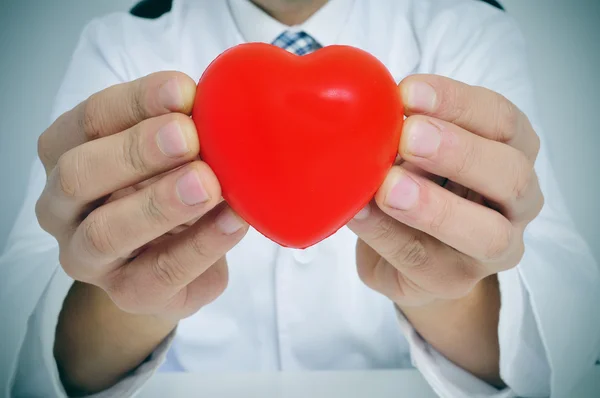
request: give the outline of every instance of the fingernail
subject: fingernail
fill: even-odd
[[[159,99],[161,104],[166,108],[172,111],[176,111],[184,108],[184,102],[182,93],[178,83],[177,78],[172,78],[165,83],[160,87],[159,94]]]
[[[405,138],[406,146],[405,151],[410,154],[420,157],[430,157],[436,154],[441,142],[441,136],[440,129],[436,126],[426,121],[417,120],[413,122],[409,125],[409,129],[405,132],[408,136]]]
[[[227,235],[231,235],[240,230],[244,225],[238,217],[233,212],[230,208],[226,208],[216,218],[215,222],[219,230],[223,233]]]
[[[409,210],[415,206],[419,198],[419,185],[410,177],[403,172],[398,175],[392,188],[388,193],[385,199],[385,204],[390,207],[399,210]]]
[[[411,110],[425,112],[432,112],[436,109],[437,96],[433,87],[424,82],[416,81],[408,85],[405,99],[406,103],[405,105]]]
[[[157,144],[162,153],[168,157],[179,157],[188,153],[189,149],[188,145],[180,125],[177,121],[173,121],[162,127],[157,134]]]
[[[359,221],[364,220],[368,218],[371,212],[370,204],[367,204],[364,208],[359,211],[355,216],[354,219]]]
[[[197,171],[193,170],[190,170],[178,179],[176,185],[176,191],[181,201],[188,206],[193,206],[202,203],[207,202],[210,198],[203,186]]]

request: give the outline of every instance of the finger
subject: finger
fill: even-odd
[[[437,296],[442,292],[450,297],[461,295],[486,274],[487,270],[474,260],[446,245],[429,235],[399,222],[383,212],[376,204],[370,204],[347,226],[360,238],[357,248],[357,262],[359,275],[366,285],[386,295],[396,302],[407,297],[415,298]],[[378,258],[370,251],[365,249],[362,241],[382,258]]]
[[[468,85],[445,77],[433,75],[413,75],[402,81],[400,85],[400,89],[407,115],[424,114],[455,124],[466,130],[492,140],[508,144],[525,153],[530,160],[535,160],[539,151],[539,139],[525,114],[515,105],[503,96],[485,88]]]
[[[85,266],[86,270],[84,277],[89,278],[109,272],[104,265],[111,264],[118,259],[127,257],[132,251],[161,236],[179,225],[205,214],[219,203],[221,193],[218,182],[212,170],[204,162],[195,162],[171,174],[153,184],[128,196],[100,207],[91,212],[78,227],[73,236],[68,250],[79,267]]]
[[[55,196],[80,205],[88,203],[116,191],[140,182],[181,165],[197,157],[199,150],[198,138],[194,124],[188,117],[178,114],[170,114],[145,121],[121,133],[82,145],[67,152],[60,158],[56,168],[51,172],[50,179],[56,183],[48,185],[55,188]]]
[[[229,274],[225,255],[181,290],[171,299],[170,306],[166,306],[169,311],[169,307],[180,308],[183,313],[183,317],[190,316],[200,308],[210,303],[220,296],[225,290],[228,284]]]
[[[430,181],[406,171],[399,167],[393,167],[375,198],[378,206],[387,214],[400,222],[435,238],[462,253],[483,263],[502,263],[508,257],[520,251],[518,233],[509,220],[494,210],[457,196]]]
[[[190,115],[195,96],[195,82],[187,75],[177,72],[159,72],[134,81],[113,86],[93,95],[83,102],[57,119],[40,137],[38,141],[38,154],[47,171],[52,169],[62,154],[86,142],[117,133],[129,128],[146,119],[174,112]]]
[[[196,224],[180,234],[171,237],[145,251],[131,263],[116,270],[106,282],[108,291],[121,298],[121,306],[134,306],[136,312],[153,312],[158,306],[173,305],[173,300],[184,299],[179,292],[205,272],[239,242],[247,232],[248,226],[227,205],[223,204],[200,220]]]
[[[37,205],[41,217],[40,224],[51,232],[52,226],[77,223],[81,220],[81,215],[90,203],[94,203],[106,196],[175,168],[196,158],[199,151],[198,139],[195,127],[190,118],[179,114],[171,114],[147,120],[123,132],[84,144],[65,153],[59,160],[57,165],[49,175],[47,185]],[[125,195],[124,191],[118,194]]]
[[[158,174],[157,174],[152,177],[142,181],[138,183],[136,183],[118,191],[113,192],[110,196],[108,200],[111,201],[130,194],[142,189],[150,185],[164,177],[164,176],[177,171],[181,167],[185,167],[182,165]]]
[[[477,136],[451,123],[425,116],[411,116],[405,121],[399,152],[406,162],[433,174],[440,175],[479,193],[496,204],[509,219],[517,219],[532,209],[531,204],[536,183],[534,165],[522,152],[508,145]]]

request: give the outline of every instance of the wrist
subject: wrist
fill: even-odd
[[[498,324],[500,309],[500,292],[496,275],[483,280],[476,285],[469,294],[459,299],[447,300],[436,300],[421,306],[404,306],[397,304],[399,308],[411,325],[428,344],[449,360],[468,372],[496,387],[503,387],[503,383],[500,377],[499,360]]]
[[[78,394],[82,392],[88,394],[102,391],[114,385],[127,374],[139,366],[173,330],[178,325],[176,321],[149,315],[135,315],[123,311],[114,304],[106,292],[95,286],[74,282],[65,300],[59,317],[54,344],[54,355],[64,387],[69,393]]]

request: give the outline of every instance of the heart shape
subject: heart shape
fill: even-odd
[[[352,219],[373,197],[395,160],[403,122],[403,109],[395,81],[387,69],[378,59],[366,52],[350,46],[329,46],[307,56],[298,56],[270,44],[250,43],[233,47],[222,54],[210,64],[199,81],[193,114],[200,141],[200,156],[213,170],[221,185],[224,198],[235,211],[259,232],[283,246],[295,248],[307,248],[330,236]]]

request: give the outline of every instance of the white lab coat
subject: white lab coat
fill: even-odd
[[[536,167],[547,202],[541,214],[525,231],[526,254],[517,268],[499,274],[502,302],[499,330],[502,376],[509,388],[499,392],[451,363],[420,338],[387,298],[365,287],[357,277],[354,249],[356,238],[346,227],[323,242],[305,251],[282,248],[252,230],[228,256],[230,285],[221,297],[181,323],[178,328],[135,373],[100,396],[126,396],[136,392],[157,368],[196,372],[396,368],[417,366],[438,394],[449,397],[480,396],[540,396],[567,391],[597,359],[600,341],[600,281],[598,269],[580,235],[575,230],[564,205],[543,146]],[[332,0],[301,27],[323,45],[346,44],[365,49],[384,62],[398,82],[412,73],[433,73],[497,90],[518,105],[530,118],[544,141],[537,118],[522,36],[510,16],[477,0]],[[157,20],[143,20],[120,12],[91,22],[84,31],[55,103],[52,120],[96,91],[161,70],[179,70],[198,80],[206,66],[223,50],[245,41],[271,41],[286,28],[244,0],[175,0],[172,11]],[[0,356],[9,365],[0,368],[4,391],[25,396],[63,396],[52,351],[56,321],[64,298],[72,282],[59,267],[57,243],[37,225],[33,207],[45,183],[45,174],[39,160],[33,166],[27,196],[0,263],[1,276],[0,303],[13,326],[2,340]]]

